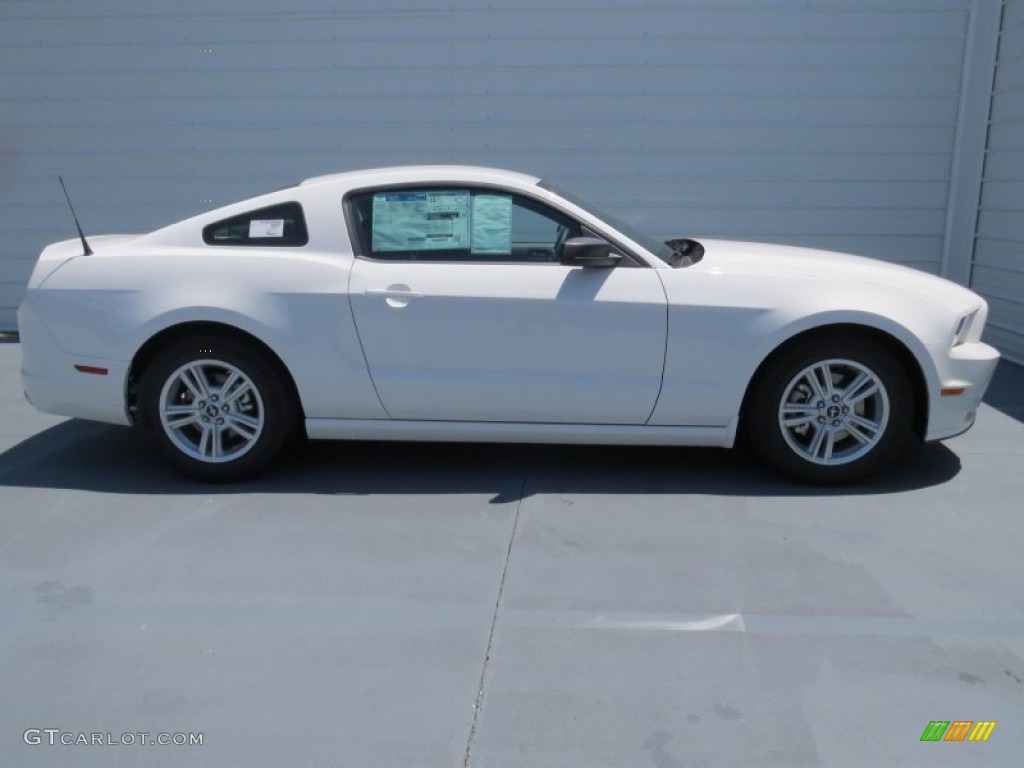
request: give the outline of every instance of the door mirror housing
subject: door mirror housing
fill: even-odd
[[[562,247],[560,264],[570,266],[579,266],[587,268],[598,267],[615,267],[622,259],[622,255],[613,251],[613,245],[600,238],[590,237],[574,237],[565,241]]]

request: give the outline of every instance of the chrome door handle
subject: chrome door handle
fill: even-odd
[[[423,298],[423,293],[412,291],[407,285],[401,284],[394,284],[384,288],[371,288],[365,290],[365,296],[373,298],[383,298],[388,306],[394,308],[402,308],[407,306],[411,302]]]
[[[413,300],[423,298],[422,293],[409,290],[385,288],[366,289],[365,295],[372,297],[391,298],[407,300]]]

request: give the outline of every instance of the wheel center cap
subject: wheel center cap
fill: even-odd
[[[831,405],[826,409],[825,414],[827,418],[831,420],[838,419],[841,414],[841,409],[836,405]]]
[[[220,411],[219,407],[215,405],[211,404],[206,407],[205,412],[210,417],[215,417],[219,415]]]

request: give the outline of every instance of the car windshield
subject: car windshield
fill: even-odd
[[[612,214],[606,212],[589,202],[583,200],[575,195],[553,185],[546,181],[542,180],[536,185],[546,190],[551,191],[606,223],[626,236],[663,261],[671,264],[673,259],[673,249],[668,245],[641,231],[631,224]]]

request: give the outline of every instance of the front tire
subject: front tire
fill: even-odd
[[[887,347],[860,336],[843,335],[810,340],[783,351],[766,364],[753,384],[743,415],[746,434],[755,452],[766,463],[786,475],[804,482],[829,485],[860,481],[896,463],[912,436],[913,394],[910,379],[900,360]]]
[[[269,467],[280,454],[298,421],[296,404],[277,367],[262,354],[243,342],[226,335],[196,335],[178,339],[161,350],[142,373],[139,390],[142,423],[151,432],[165,460],[178,471],[197,479],[216,482],[240,480],[257,474]]]

